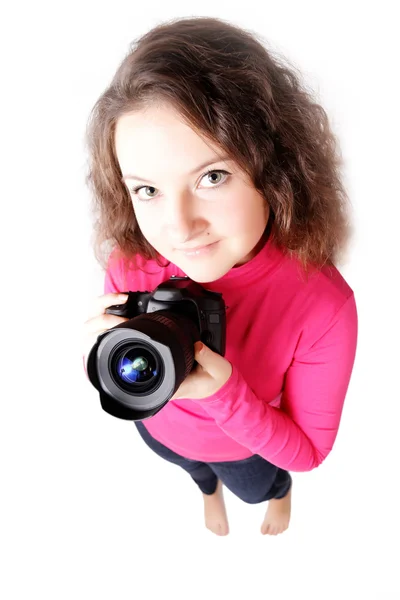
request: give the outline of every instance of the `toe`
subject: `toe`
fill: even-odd
[[[269,524],[267,524],[263,523],[261,529],[262,534],[265,535],[269,533],[269,526],[270,528]]]

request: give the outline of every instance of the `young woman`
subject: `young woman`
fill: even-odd
[[[172,275],[187,276],[212,291],[221,292],[227,306],[226,352],[224,358],[203,344],[195,344],[197,366],[166,405],[155,416],[135,424],[145,443],[158,455],[186,470],[203,493],[206,527],[220,536],[229,531],[221,484],[247,503],[270,502],[261,528],[263,534],[279,534],[289,526],[292,480],[289,472],[309,471],[319,466],[333,448],[354,363],[357,340],[357,315],[354,293],[336,267],[350,237],[348,200],[341,178],[337,144],[324,110],[301,85],[299,74],[265,48],[255,35],[218,18],[187,18],[164,23],[145,34],[132,47],[93,109],[87,135],[90,160],[89,182],[97,212],[95,252],[99,260],[104,241],[112,245],[105,261],[105,289],[84,326],[86,353],[100,333],[125,320],[105,313],[106,307],[125,301],[120,292],[152,290]]]

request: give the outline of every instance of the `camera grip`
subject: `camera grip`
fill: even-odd
[[[128,297],[125,303],[121,304],[112,305],[106,308],[105,313],[124,318],[131,318],[132,314],[133,306],[138,295],[138,292],[120,292],[128,296]]]

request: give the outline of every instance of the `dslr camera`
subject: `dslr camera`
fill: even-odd
[[[124,292],[129,296],[125,304],[111,306],[104,312],[130,319],[99,335],[88,356],[87,371],[90,382],[99,391],[101,406],[106,412],[118,418],[136,421],[144,420],[158,413],[175,393],[184,380],[197,364],[194,358],[194,343],[201,340],[214,351],[224,356],[226,335],[226,308],[222,294],[204,289],[201,285],[185,277],[173,276],[152,291]]]

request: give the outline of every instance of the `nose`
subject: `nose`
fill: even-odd
[[[169,197],[165,207],[164,218],[166,233],[171,241],[176,244],[181,244],[187,241],[191,237],[194,230],[195,220],[194,207],[189,193],[180,193],[182,194],[177,194],[173,197]]]

